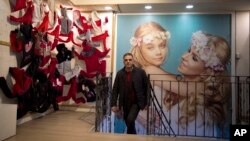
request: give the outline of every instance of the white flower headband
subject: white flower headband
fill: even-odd
[[[201,31],[196,31],[198,32],[193,33],[192,38],[192,45],[198,53],[201,60],[205,61],[205,67],[209,67],[216,71],[222,71],[224,70],[224,66],[221,62],[219,58],[217,57],[215,51],[214,53],[214,48],[208,46],[208,39],[206,35]]]
[[[143,41],[143,43],[148,44],[152,42],[154,38],[156,38],[166,40],[170,39],[170,35],[171,36],[169,31],[164,32],[162,31],[155,31],[157,32],[153,32],[149,34],[147,34],[141,37],[135,38],[137,37],[132,37],[130,40],[130,44],[135,47],[135,46],[139,46],[141,45],[141,41]]]

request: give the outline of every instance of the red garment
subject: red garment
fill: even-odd
[[[90,23],[88,26],[87,19],[83,16],[82,16],[79,10],[74,10],[73,19],[73,26],[75,26],[77,28],[79,35],[86,33],[87,29],[93,28],[92,27]]]
[[[67,43],[71,41],[74,45],[79,46],[81,46],[81,44],[76,43],[74,40],[74,35],[73,31],[70,31],[68,35],[68,38],[65,40],[64,40],[60,38],[59,39],[60,42],[66,42]]]
[[[93,78],[98,75],[95,73],[88,73],[82,70],[80,72],[80,76],[81,75],[88,78]]]
[[[60,25],[57,25],[54,29],[53,31],[49,32],[47,32],[47,34],[52,35],[56,38],[58,38],[60,34]]]
[[[32,24],[32,16],[34,9],[34,7],[31,0],[30,2],[29,0],[27,9],[24,15],[20,17],[17,18],[13,16],[10,16],[10,20],[14,22],[22,23],[27,24]]]
[[[10,34],[10,47],[12,51],[17,52],[21,52],[23,49],[23,42],[21,38],[18,38],[18,32],[20,31],[17,30],[13,30],[15,31],[11,31]]]
[[[104,50],[108,50],[107,46],[106,45],[106,39],[109,35],[108,36],[108,31],[106,31],[102,34],[98,35],[91,38],[93,42],[94,41],[102,41],[104,48]]]
[[[39,70],[43,72],[43,73],[47,75],[49,74],[49,76],[54,74],[56,70],[57,59],[55,58],[51,58],[51,56],[47,56],[43,58],[41,64],[39,66]]]
[[[11,12],[13,12],[26,8],[26,0],[9,0],[11,9]]]
[[[129,93],[129,99],[131,103],[136,103],[135,98],[135,94],[132,87],[131,72],[126,72],[126,79],[127,81],[126,82],[128,87]]]
[[[9,70],[10,74],[12,75],[16,82],[15,83],[13,86],[12,91],[13,89],[13,94],[15,95],[19,95],[19,96],[24,94],[30,87],[32,83],[32,78],[27,75],[23,69],[20,69],[16,67],[10,67]]]
[[[101,59],[105,57],[109,52],[109,50],[104,51],[102,52],[95,48],[91,47],[88,45],[86,45],[81,53],[82,54],[78,54],[76,51],[75,54],[80,60],[84,60],[85,61],[87,73],[92,73],[96,72],[103,73],[103,70],[106,69],[106,62],[105,61],[101,61]],[[105,68],[103,68],[104,66]]]
[[[58,44],[58,39],[56,38],[54,38],[54,40],[51,46],[51,50],[55,50],[54,49]]]
[[[58,103],[60,102],[69,100],[71,98],[76,102],[74,103],[78,103],[77,104],[81,102],[84,103],[86,102],[85,98],[81,97],[80,98],[76,98],[77,90],[77,84],[75,76],[72,80],[70,88],[68,92],[67,96],[59,96],[56,98]]]
[[[45,12],[45,15],[41,24],[33,29],[35,29],[35,30],[43,32],[47,32],[49,29],[49,12]]]

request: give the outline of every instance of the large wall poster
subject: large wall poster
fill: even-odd
[[[132,52],[132,48],[138,46],[142,44],[146,44],[154,42],[153,38],[167,39],[168,41],[166,45],[168,49],[161,49],[165,50],[166,58],[163,58],[164,62],[159,65],[161,69],[168,72],[172,74],[182,74],[184,72],[180,71],[180,65],[182,58],[184,54],[199,50],[200,54],[196,55],[202,60],[206,62],[205,66],[211,68],[217,72],[222,72],[226,69],[231,73],[230,64],[231,32],[231,14],[150,14],[144,15],[138,14],[124,15],[122,14],[117,16],[117,31],[116,54],[116,72],[123,67],[122,58],[123,54],[127,52]],[[224,129],[220,129],[224,131],[218,131],[217,125],[206,129],[210,129],[205,131],[205,127],[200,130],[197,122],[197,126],[191,126],[185,127],[185,133],[182,134],[179,128],[173,129],[180,135],[216,136],[227,136],[228,129],[224,130],[227,126],[226,124]],[[155,32],[149,33],[140,37],[136,37],[135,32],[140,25],[144,25],[151,22],[153,22],[158,24],[164,29],[169,32],[164,32],[164,33],[160,30],[156,34]],[[225,57],[226,62],[218,61],[221,59],[212,52],[216,50],[215,49],[212,51],[208,49],[211,42],[217,42],[215,40],[218,42],[223,42],[227,49],[224,48],[225,53],[224,57]],[[143,57],[147,63],[152,63],[150,57]],[[231,120],[230,119],[223,118],[223,122],[227,122]],[[202,113],[203,117],[208,115],[206,113]],[[139,128],[138,132],[143,132],[143,130]],[[192,47],[190,47],[195,45],[201,47]],[[160,44],[158,47],[163,48]],[[215,109],[212,106],[211,110]],[[198,129],[199,130],[203,133],[199,133]],[[214,37],[217,39],[211,39]],[[219,39],[216,37],[222,37]],[[149,45],[148,47],[149,51],[150,49]],[[153,53],[153,47],[151,47]],[[176,118],[175,116],[170,118]]]
[[[158,23],[166,29],[171,33],[171,38],[169,42],[169,50],[168,57],[162,67],[167,69],[170,72],[174,73],[178,73],[177,68],[179,60],[178,60],[181,56],[190,46],[190,44],[192,33],[201,30],[207,33],[224,37],[230,44],[231,42],[231,14],[179,14],[177,15],[118,15],[117,24],[117,45],[116,43],[117,50],[116,52],[118,57],[116,62],[116,66],[117,70],[123,66],[121,57],[125,52],[129,52],[131,48],[130,40],[134,35],[136,28],[140,25],[147,22],[153,21]]]

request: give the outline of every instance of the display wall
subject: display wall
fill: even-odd
[[[183,77],[184,81],[193,81],[202,83],[206,81],[207,78],[201,80],[202,75],[215,75],[219,78],[221,75],[232,76],[231,65],[234,65],[230,61],[236,59],[230,55],[233,54],[234,46],[232,43],[233,38],[232,33],[232,17],[231,13],[221,14],[181,14],[117,14],[117,29],[116,56],[121,58],[117,58],[116,67],[116,72],[123,67],[122,56],[127,52],[131,52],[134,56],[136,66],[144,69],[150,76],[151,80],[154,80],[154,74],[161,74],[160,80],[163,80],[163,83],[153,87],[156,96],[159,103],[164,103],[161,107],[171,122],[171,126],[175,132],[179,135],[213,136],[217,137],[221,136],[226,137],[229,133],[229,125],[232,118],[225,118],[220,122],[225,122],[223,129],[215,126],[204,125],[200,123],[202,120],[204,115],[199,118],[199,114],[194,118],[198,120],[191,120],[187,121],[188,127],[181,128],[179,124],[177,125],[174,123],[181,123],[177,119],[182,118],[175,116],[181,113],[182,108],[176,108],[177,105],[181,105],[184,107],[190,107],[192,104],[183,106],[180,100],[169,109],[164,107],[167,102],[165,100],[168,94],[172,96],[174,94],[169,94],[169,91],[177,95],[182,95],[180,90],[186,85],[181,86],[182,80],[177,80],[166,77],[162,74],[169,75],[173,75],[179,74]],[[202,67],[212,69],[216,73],[205,73],[198,70],[202,68],[196,66],[196,62],[200,60],[206,64]],[[198,94],[194,97],[198,97],[200,90],[197,88],[192,92],[192,86],[184,82],[188,86],[186,93],[189,100],[191,97],[191,93]],[[137,133],[145,134],[142,124],[141,118],[137,118]],[[219,60],[217,49],[218,50],[222,51],[224,63],[220,62]],[[208,123],[209,120],[214,121],[213,117],[208,114],[204,123]],[[173,81],[166,90],[164,86],[165,81]],[[214,106],[212,100],[209,106],[204,106],[205,111]],[[224,92],[223,93],[231,97],[231,92]],[[175,91],[173,85],[177,85],[177,87],[181,88]],[[143,112],[139,112],[139,117],[143,117]],[[188,75],[193,75],[192,79],[188,79]],[[231,98],[227,99],[227,103],[231,103]],[[218,117],[225,117],[224,112]],[[230,109],[229,107],[225,113],[230,113]],[[201,93],[207,93],[204,88]],[[226,84],[226,80],[221,82]],[[178,81],[180,83],[174,83],[174,81]],[[196,122],[197,126],[192,123]],[[151,85],[155,85],[153,81]],[[222,83],[222,87],[226,87]],[[196,87],[200,86],[197,83]]]
[[[233,46],[235,45],[236,50],[240,53],[240,59],[237,60],[236,64],[238,64],[234,69],[236,69],[236,75],[249,75],[249,11],[244,11],[240,12],[236,12],[236,17],[233,22],[236,23],[236,28],[233,29],[232,32],[234,36],[237,35],[232,45]],[[0,38],[1,42],[0,51],[1,49],[0,60],[0,77],[10,78],[8,71],[9,67],[17,66],[16,55],[10,50],[9,45],[9,31],[19,26],[10,24],[6,17],[10,15],[11,13],[9,6],[9,0],[2,0],[0,3],[1,7],[0,8],[1,16],[0,14],[1,23]],[[112,41],[113,34],[112,36],[113,31],[109,33],[108,43],[110,48],[114,46],[116,50],[120,50],[121,52],[120,54],[118,51],[114,52],[117,55],[108,55],[106,59],[108,60],[107,62],[108,68],[107,72],[114,72],[114,76],[117,70],[122,67],[121,53],[129,51],[130,46],[129,39],[133,36],[133,32],[139,23],[134,23],[132,28],[130,27],[130,31],[129,35],[126,35],[126,40],[122,40],[120,37],[120,41],[125,43],[125,46],[121,45],[124,49],[119,46],[116,46],[118,41]],[[10,99],[5,96],[0,89],[0,107],[4,103],[17,103],[16,99]],[[117,14],[109,13],[101,18],[109,16],[109,25],[108,29],[111,30],[113,25],[112,17]],[[183,34],[178,32],[178,30],[183,28],[187,25],[183,22],[176,30],[174,34],[179,35]],[[130,24],[130,22],[126,21],[119,27],[126,29]],[[185,46],[187,45],[192,31],[188,31],[189,35],[185,40],[186,41]],[[177,46],[170,40],[171,47]],[[114,70],[111,66],[112,64],[112,60],[115,60],[114,65]],[[232,58],[236,57],[235,56],[235,52],[232,52]],[[17,16],[23,13],[16,13],[13,15]],[[172,72],[176,72],[176,70],[173,66]],[[112,42],[116,42],[116,44],[112,46]],[[114,26],[119,26],[116,22]],[[225,37],[226,39],[230,39],[229,37]],[[115,38],[119,37],[115,35]],[[1,121],[5,121],[2,118]],[[123,34],[122,32],[118,34]],[[170,27],[166,27],[167,29]],[[87,15],[89,14],[84,13]],[[102,13],[99,14],[102,15]]]
[[[53,104],[54,110],[59,110],[58,104],[64,104],[69,105],[73,104],[78,105],[90,102],[95,102],[96,96],[94,89],[96,85],[95,80],[98,75],[105,77],[109,75],[111,71],[111,50],[112,28],[113,12],[99,13],[96,11],[82,12],[77,8],[69,5],[65,5],[51,1],[43,1],[39,0],[29,1],[17,1],[21,3],[12,2],[7,1],[1,1],[7,8],[2,10],[4,12],[1,24],[7,28],[1,28],[1,33],[8,33],[6,34],[1,34],[1,49],[3,65],[1,72],[1,96],[4,100],[10,98],[6,101],[17,100],[17,119],[23,118],[29,111],[40,113],[46,112]],[[43,107],[41,110],[39,107]]]

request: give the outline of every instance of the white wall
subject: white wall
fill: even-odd
[[[237,55],[239,55],[239,59],[236,59],[236,75],[245,76],[250,75],[250,60],[249,56],[250,56],[249,44],[250,40],[249,42],[250,22],[249,24],[250,18],[250,11],[247,11],[243,12],[237,12],[236,15],[236,19],[235,26],[236,24],[235,31],[236,29],[235,37],[236,45],[235,43],[236,50],[235,50]]]
[[[16,116],[17,104],[16,98],[12,99],[6,98],[1,89],[0,90],[0,125],[1,129],[0,134],[0,140],[3,140],[7,138],[16,134]],[[8,0],[1,0],[0,3],[0,31],[0,42],[3,43],[8,43],[9,41],[9,36],[10,30],[15,28],[15,26],[11,25],[7,22],[7,15],[10,13],[9,2]],[[11,54],[10,49],[8,46],[4,45],[0,45],[0,77],[4,77],[7,78],[8,76],[8,70],[10,66],[15,66],[17,65],[16,61],[16,57],[12,52]]]
[[[1,43],[6,42],[4,43],[9,43],[9,36],[10,30],[12,30],[16,28],[16,26],[14,25],[9,24],[7,21],[7,17],[10,13],[10,11],[9,0],[1,0],[0,3],[1,7],[0,5],[0,39]],[[10,51],[10,50],[9,46],[4,45],[0,45],[0,77],[5,77],[5,78],[9,77],[8,72],[9,67],[13,66],[17,66],[16,55]],[[9,99],[3,95],[2,90],[0,90],[0,104],[5,103],[15,103],[15,100],[13,99]]]

